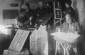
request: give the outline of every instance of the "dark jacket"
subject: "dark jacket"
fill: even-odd
[[[30,16],[32,16],[33,12],[32,9],[27,10],[29,11],[24,11],[21,13],[20,14],[18,17],[17,21],[18,19],[18,23],[19,22],[23,24],[27,21],[28,21]],[[20,17],[20,15],[21,15],[21,16]]]

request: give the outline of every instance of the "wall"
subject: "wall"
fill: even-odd
[[[14,3],[16,1],[12,0],[0,0],[0,24],[4,24],[11,23],[15,23],[15,20],[11,19],[12,20],[4,20],[3,17],[3,10],[6,9],[17,9],[18,11],[19,7],[10,7],[10,3]],[[18,1],[18,3],[19,3],[19,2]],[[10,21],[11,21],[11,22],[10,23]]]
[[[77,13],[79,17],[79,22],[83,30],[85,29],[85,23],[84,25],[85,21],[85,1],[83,0],[71,0],[73,1],[72,6]]]
[[[79,44],[78,48],[80,49],[80,55],[85,55],[85,51],[84,53],[85,49],[85,42],[84,44],[85,40],[85,0],[73,0],[76,1],[77,4],[75,6],[75,2],[72,3],[74,3],[73,7],[75,8],[76,7],[78,9],[79,21],[80,24],[82,29],[82,33],[79,40]]]
[[[5,24],[3,25],[8,24],[12,24],[16,23],[16,20],[14,19],[3,19],[3,10],[6,9],[4,10],[9,9],[7,10],[11,9],[15,9],[19,10],[19,6],[17,7],[10,7],[10,3],[16,3],[20,4],[19,0],[17,3],[17,0],[16,1],[14,0],[0,0],[0,24]],[[30,4],[32,9],[36,9],[38,5],[37,3],[33,3],[31,2]],[[28,2],[28,1],[29,0],[25,1]]]

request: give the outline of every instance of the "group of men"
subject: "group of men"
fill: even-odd
[[[39,24],[39,20],[42,19],[42,18],[46,13],[50,13],[50,12],[53,13],[53,5],[52,2],[49,3],[47,2],[47,3],[40,2],[38,3],[38,7],[35,10],[33,10],[30,8],[30,4],[29,3],[26,3],[25,4],[21,6],[20,11],[19,11],[19,14],[17,19],[18,21],[19,26],[23,26],[23,27],[30,27],[31,26],[33,27],[36,26],[36,24]],[[64,4],[65,6],[63,6],[63,4],[60,1],[62,13],[64,17],[65,12],[69,11],[71,14],[75,15],[75,12],[74,9],[71,7],[71,2],[65,2],[65,4]],[[63,7],[65,7],[63,8]],[[45,5],[46,4],[46,5]]]
[[[20,9],[18,18],[17,19],[19,23],[18,22],[19,26],[30,27],[32,26],[33,27],[37,24],[38,24],[40,19],[47,13],[49,12],[48,9],[51,11],[50,7],[44,7],[42,2],[39,2],[38,7],[34,10],[33,11],[30,7],[30,4],[29,3],[25,3]]]

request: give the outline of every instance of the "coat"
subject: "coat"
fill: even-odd
[[[79,28],[79,26],[77,22],[73,22],[71,25],[71,27],[68,26],[70,25],[66,22],[64,22],[62,26],[62,31],[65,32],[71,32],[80,31]]]

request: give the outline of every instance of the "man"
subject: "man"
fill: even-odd
[[[39,6],[35,9],[34,14],[36,21],[36,22],[39,26],[41,21],[42,23],[42,16],[43,18],[46,13],[46,8],[44,6],[42,1],[39,1],[38,5]]]
[[[26,3],[22,9],[21,8],[20,13],[17,20],[18,20],[20,26],[28,27],[27,26],[27,25],[31,25],[32,18],[33,12],[31,8],[30,10],[30,6],[29,3]]]
[[[63,13],[65,14],[66,12],[70,12],[68,13],[72,14],[73,17],[75,17],[75,20],[78,21],[78,18],[76,12],[71,6],[72,1],[70,0],[69,0],[65,2],[65,5],[66,7]]]

